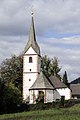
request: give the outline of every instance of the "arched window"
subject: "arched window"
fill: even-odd
[[[29,57],[29,63],[32,63],[32,57]]]

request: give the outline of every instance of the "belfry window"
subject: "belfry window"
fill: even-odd
[[[32,57],[29,57],[29,63],[32,63]]]

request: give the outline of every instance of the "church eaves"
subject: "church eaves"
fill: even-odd
[[[37,54],[40,55],[40,49],[37,43],[36,38],[34,25],[34,21],[33,14],[32,15],[32,20],[30,28],[29,37],[29,39],[27,45],[25,46],[24,53],[31,47],[32,47]]]

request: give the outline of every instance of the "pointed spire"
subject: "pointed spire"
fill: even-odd
[[[34,13],[33,12],[31,13],[32,19],[30,28],[29,39],[31,41],[36,41],[35,31],[34,24],[34,20],[33,15]]]
[[[31,14],[32,18],[31,23],[29,35],[29,39],[27,44],[24,50],[24,54],[29,48],[30,47],[32,47],[35,51],[36,53],[40,55],[40,49],[36,41],[36,38],[34,25],[34,21],[33,14],[35,13],[32,12]]]

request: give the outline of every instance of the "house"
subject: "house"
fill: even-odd
[[[71,98],[74,99],[78,99],[79,98],[80,100],[80,77],[70,82],[71,95]]]
[[[60,80],[55,74],[54,76],[52,76],[49,78],[51,82],[55,88],[56,90],[59,94],[59,96],[57,93],[57,97],[55,93],[54,96],[55,94],[54,99],[54,100],[59,99],[61,99],[61,97],[64,97],[65,100],[67,100],[71,98],[71,92],[70,88],[66,87],[68,86],[66,85],[62,82]]]
[[[70,88],[72,92],[71,91],[72,97],[72,99],[78,99],[79,98],[80,100],[80,77],[76,79],[72,81],[71,80],[70,87]]]
[[[29,39],[26,46],[24,50],[23,59],[23,101],[25,102],[29,102],[31,104],[36,103],[38,99],[39,101],[43,100],[46,103],[54,101],[58,99],[62,99],[60,98],[63,97],[67,100],[71,98],[71,90],[55,76],[51,76],[49,79],[41,69],[41,58],[40,49],[36,40],[36,37],[34,25],[34,20],[33,15],[32,13],[32,18],[30,30],[29,35]]]
[[[71,91],[72,97],[72,99],[78,99],[79,98],[80,100],[80,84],[70,84],[70,88],[72,92]]]

